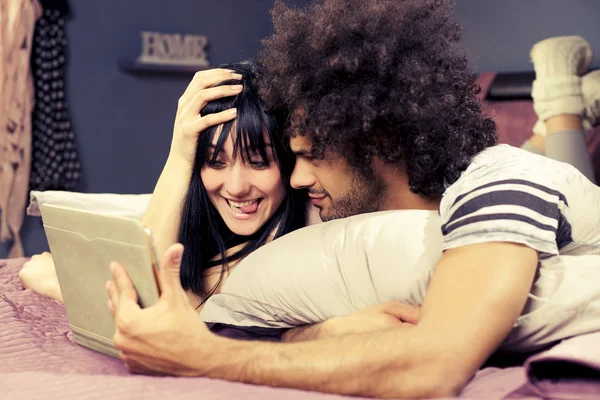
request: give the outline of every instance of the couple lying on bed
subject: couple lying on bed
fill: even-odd
[[[135,293],[121,265],[112,265],[114,281],[109,282],[109,305],[118,323],[114,341],[129,369],[138,372],[205,376],[223,379],[348,394],[387,397],[423,397],[456,394],[511,331],[520,329],[516,321],[523,312],[542,261],[565,271],[581,260],[600,260],[600,192],[583,157],[573,160],[580,169],[519,149],[496,144],[495,124],[482,114],[472,89],[472,79],[455,48],[446,44],[456,39],[443,2],[421,13],[419,2],[369,4],[335,10],[351,14],[345,18],[329,15],[337,0],[328,0],[323,7],[291,11],[280,4],[275,14],[276,32],[262,56],[266,72],[261,78],[262,98],[291,112],[288,116],[267,112],[257,92],[254,73],[247,64],[197,73],[180,100],[169,157],[143,219],[158,235],[158,250],[164,254],[161,273],[163,296],[155,307],[135,309]],[[211,335],[197,316],[197,309],[221,288],[240,260],[264,244],[304,226],[307,220],[306,194],[324,222],[360,214],[388,210],[440,210],[443,254],[426,279],[427,293],[416,308],[389,302],[317,325],[292,328],[283,339],[302,343],[284,345],[233,341]],[[583,123],[595,124],[599,118],[600,76],[585,73],[590,64],[589,45],[580,38],[568,37],[540,42],[531,51],[537,75],[533,95],[540,121],[534,138],[526,144],[538,153],[549,152],[555,138],[568,137],[571,143],[583,144]],[[369,38],[379,45],[356,40],[346,43],[351,50],[325,45],[311,58],[302,42],[315,33],[343,37],[358,25],[343,23],[349,19],[371,19]],[[539,329],[559,330],[574,319],[564,311]],[[582,307],[580,319],[589,318],[599,307]],[[411,236],[411,226],[401,226],[402,235]],[[397,21],[421,20],[408,28]],[[284,122],[291,138],[283,137]]]

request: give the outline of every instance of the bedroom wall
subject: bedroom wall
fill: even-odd
[[[562,35],[579,35],[585,37],[596,50],[596,55],[593,66],[600,67],[600,8],[600,1],[596,0],[457,0],[455,20],[464,26],[464,45],[468,49],[471,62],[480,72],[493,71],[509,72],[516,71],[529,71],[533,69],[529,61],[529,50],[534,43],[548,37]]]
[[[86,192],[137,193],[151,193],[160,173],[168,151],[177,101],[191,79],[191,75],[152,75],[132,74],[121,71],[117,65],[119,58],[135,58],[140,51],[140,31],[151,30],[167,33],[205,34],[209,41],[208,57],[212,65],[243,60],[254,56],[260,48],[260,40],[271,32],[272,27],[268,11],[272,6],[272,0],[120,0],[86,1],[69,0],[73,16],[67,21],[67,32],[69,43],[69,62],[67,74],[67,98],[79,148],[84,178],[76,190]],[[26,255],[32,255],[48,249],[40,218],[27,217],[21,233]],[[0,242],[0,258],[8,257],[9,244]],[[310,0],[286,0],[287,4],[304,5]]]
[[[271,25],[268,12],[273,0],[135,0],[71,1],[72,17],[67,24],[69,42],[68,101],[79,146],[84,178],[76,190],[86,192],[147,193],[152,191],[167,154],[177,100],[189,81],[189,76],[166,75],[154,76],[129,74],[118,70],[118,58],[136,56],[139,50],[138,33],[143,30],[205,34],[209,40],[209,60],[216,65],[252,57],[260,47],[259,40],[270,33]],[[456,18],[465,28],[465,43],[472,62],[480,72],[492,70],[507,71],[531,70],[528,60],[529,47],[536,41],[552,35],[579,34],[587,38],[596,48],[600,50],[600,5],[598,0],[457,0]],[[26,255],[31,255],[48,249],[39,218],[26,218],[22,233]],[[0,242],[0,258],[7,257],[9,245]],[[291,4],[305,5],[311,0],[287,0]],[[600,55],[593,65],[600,67]]]

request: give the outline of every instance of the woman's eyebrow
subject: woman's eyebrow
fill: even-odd
[[[264,145],[264,150],[268,152],[269,151],[273,151],[273,146],[272,148],[271,143],[267,142],[265,142]],[[254,151],[250,149],[248,149],[251,151]]]
[[[215,144],[210,144],[208,148],[208,153],[211,154],[218,154],[216,155],[222,154],[226,154],[226,152],[222,147],[218,152]]]
[[[270,142],[264,142],[264,144],[265,148],[269,149],[273,147],[272,146]]]

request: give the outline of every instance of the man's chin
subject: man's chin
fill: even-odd
[[[328,211],[322,208],[319,208],[319,215],[320,219],[324,222],[332,221],[333,220],[339,219],[342,217],[335,215],[335,213],[327,212]]]
[[[319,208],[319,216],[323,222],[341,219],[349,218],[353,216],[376,211],[377,210],[372,210],[363,208],[351,207],[346,207],[340,208],[336,203],[336,207]]]
[[[328,216],[326,210],[322,207],[318,206],[314,206],[319,209],[319,219],[320,217],[321,221],[326,222],[331,220],[331,218],[328,218]]]

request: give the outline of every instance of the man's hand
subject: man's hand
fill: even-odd
[[[193,376],[198,374],[193,365],[198,362],[198,356],[211,349],[211,340],[215,339],[189,302],[187,296],[180,283],[180,265],[183,246],[175,243],[166,251],[161,263],[159,278],[162,293],[157,303],[150,307],[143,309],[139,307],[137,294],[124,268],[117,263],[111,264],[113,280],[106,283],[109,295],[108,306],[115,318],[116,331],[113,339],[122,359],[129,370],[133,372],[148,374]]]
[[[293,342],[318,339],[335,336],[356,333],[379,331],[418,324],[420,316],[420,307],[406,304],[394,301],[389,301],[379,304],[361,309],[347,316],[332,318],[322,323],[306,327],[300,327],[287,331],[283,336],[283,340],[287,342]]]
[[[30,289],[41,295],[63,302],[63,299],[52,255],[48,251],[41,254],[35,255],[27,262],[23,266],[18,275],[25,289]]]
[[[426,398],[455,396],[502,341],[523,309],[536,271],[538,256],[536,251],[525,246],[509,243],[485,243],[447,250],[437,266],[416,325],[405,328],[350,334],[297,343],[267,343],[220,338],[210,333],[190,305],[179,281],[181,245],[174,245],[166,252],[160,277],[163,292],[157,304],[142,311],[137,304],[137,295],[123,268],[115,264],[113,282],[109,286],[111,308],[116,317],[117,329],[115,343],[130,370],[144,373],[201,376],[232,381],[349,395],[383,398]]]

